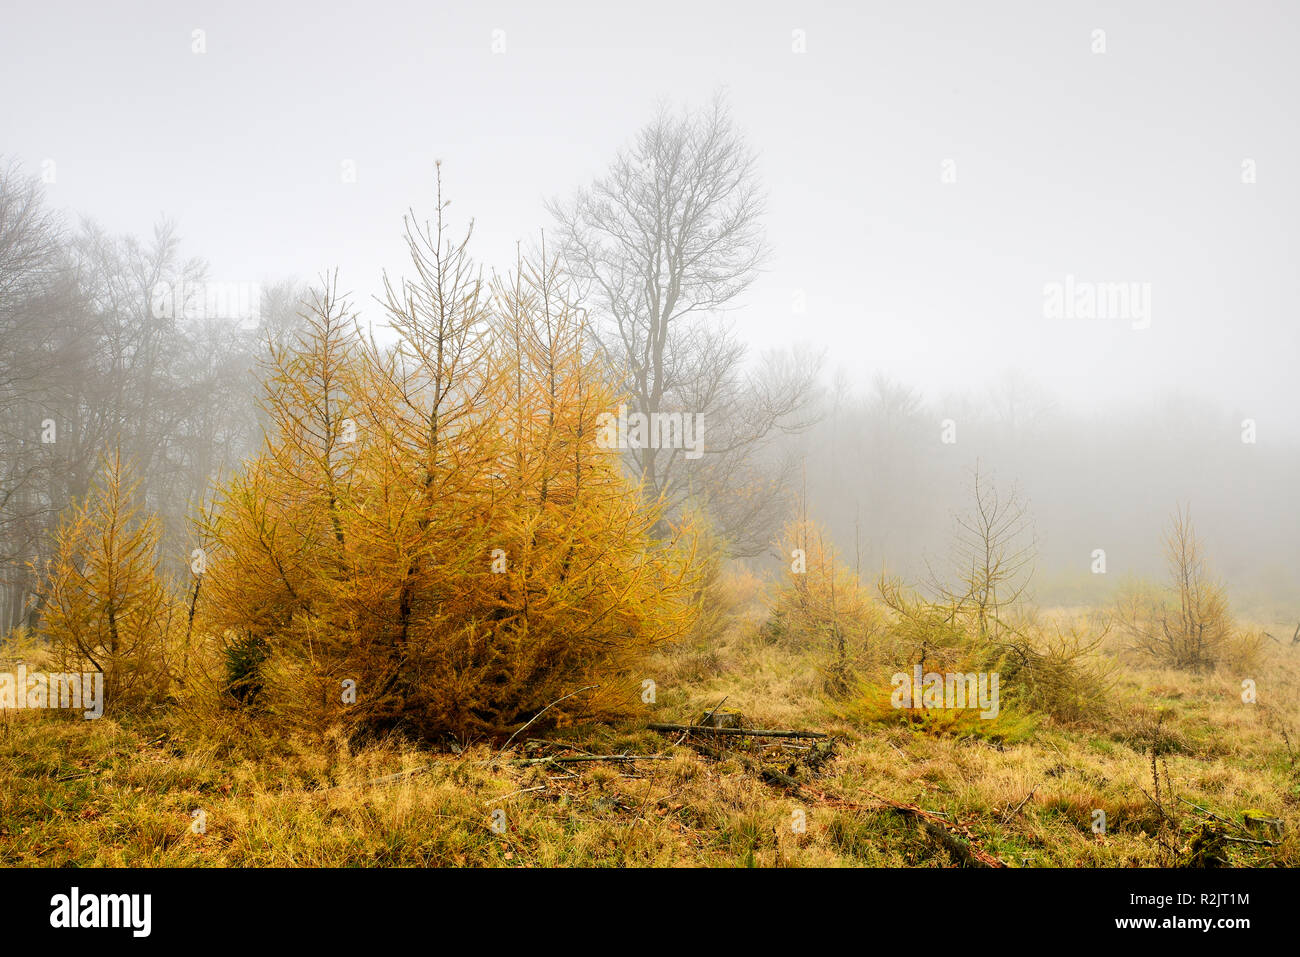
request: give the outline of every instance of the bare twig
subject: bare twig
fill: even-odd
[[[1241,831],[1245,831],[1244,827],[1231,819],[1222,816],[1210,810],[1195,804],[1183,798],[1179,798],[1182,802],[1199,811],[1221,822],[1229,825]]]
[[[1033,796],[1039,785],[1035,784],[1031,790],[1018,805],[1004,816],[1000,825],[1006,825],[1010,819],[1014,817],[1021,809]]]
[[[1271,847],[1278,846],[1280,842],[1267,840],[1260,840],[1249,838],[1238,837],[1224,834],[1219,836],[1224,840],[1232,842]]]
[[[515,737],[534,723],[544,713],[551,707],[586,690],[592,690],[600,686],[586,686],[555,700],[544,707],[531,719],[509,737],[498,754],[498,756],[506,751]]]

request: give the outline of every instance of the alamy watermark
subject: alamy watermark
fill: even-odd
[[[181,280],[173,283],[161,282],[155,285],[151,293],[151,310],[155,318],[220,319],[236,321],[243,329],[255,329],[261,322],[262,287],[258,282],[195,281]]]
[[[0,710],[21,709],[55,709],[82,710],[86,720],[97,719],[103,715],[104,702],[103,693],[104,676],[102,672],[60,673],[28,672],[25,665],[19,665],[16,672],[0,672]]]
[[[83,894],[78,886],[72,886],[68,894],[56,894],[50,899],[51,912],[49,922],[51,927],[58,929],[97,928],[129,928],[135,938],[149,937],[151,930],[151,893],[115,894]]]
[[[999,712],[999,673],[922,673],[922,668],[918,663],[911,674],[900,672],[893,675],[891,681],[894,691],[890,701],[894,708],[952,709],[979,708],[981,719],[995,719]]]
[[[626,405],[620,405],[617,413],[605,412],[597,416],[597,445],[603,449],[685,449],[685,458],[693,460],[702,457],[704,450],[704,417],[702,413],[662,412],[649,413],[629,412]]]
[[[1072,274],[1067,274],[1063,281],[1046,281],[1043,290],[1043,315],[1048,319],[1118,320],[1130,322],[1133,329],[1138,330],[1149,328],[1151,321],[1151,284],[1147,282],[1094,282],[1077,280]]]

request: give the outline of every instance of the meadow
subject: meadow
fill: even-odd
[[[773,584],[735,567],[714,582],[708,627],[649,659],[656,700],[618,722],[535,723],[503,750],[499,740],[416,744],[399,734],[287,733],[275,721],[234,711],[200,717],[177,710],[90,721],[34,711],[0,713],[0,864],[7,866],[494,866],[937,867],[976,863],[971,848],[1007,867],[1295,866],[1300,863],[1300,771],[1295,750],[1300,684],[1300,650],[1269,640],[1254,665],[1259,700],[1245,704],[1240,671],[1230,666],[1193,672],[1147,663],[1116,637],[1094,653],[1114,666],[1105,694],[1070,721],[1011,705],[992,720],[963,720],[949,713],[918,715],[873,705],[890,693],[886,681],[866,682],[846,696],[826,693],[834,654],[792,641],[773,627]],[[754,728],[814,729],[832,736],[814,741],[666,734],[646,729],[653,722],[694,722],[721,704]],[[548,762],[538,759],[587,755],[659,755],[661,760]],[[871,651],[854,648],[853,663],[870,676]],[[1078,609],[1053,609],[1045,617],[1073,618]]]

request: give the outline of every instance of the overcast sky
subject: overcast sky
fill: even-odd
[[[657,101],[700,106],[721,86],[757,154],[768,197],[771,264],[733,317],[755,348],[810,341],[861,381],[880,370],[939,395],[983,387],[1006,369],[1019,368],[1073,405],[1150,407],[1162,393],[1180,388],[1259,421],[1260,437],[1296,435],[1300,202],[1296,94],[1300,87],[1296,3],[745,3],[369,2],[363,4],[187,2],[78,4],[44,2],[7,5],[0,43],[0,148],[37,173],[54,161],[50,201],[118,232],[146,233],[161,214],[178,220],[187,253],[208,259],[213,279],[243,281],[312,276],[335,265],[362,300],[377,289],[382,267],[401,269],[401,215],[408,206],[431,211],[433,160],[441,158],[454,218],[476,218],[480,258],[500,266],[547,221],[542,202],[590,180],[653,113]],[[1136,320],[1045,317],[1043,284],[1072,276],[1076,283],[1149,283],[1149,329]],[[342,162],[355,162],[357,182],[342,183]],[[206,53],[193,53],[194,30],[203,29]],[[1243,182],[1243,162],[1252,161],[1256,182]]]

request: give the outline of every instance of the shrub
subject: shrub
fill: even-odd
[[[1034,570],[1034,549],[1028,512],[1018,492],[1000,493],[996,486],[982,479],[977,467],[973,481],[974,507],[967,515],[957,518],[954,537],[955,583],[942,582],[932,572],[926,594],[908,588],[882,574],[878,587],[892,618],[888,630],[898,665],[942,672],[997,671],[1006,701],[1071,723],[1103,708],[1110,667],[1097,654],[1110,626],[1094,631],[1088,622],[1044,622],[1023,599]]]
[[[839,562],[822,529],[805,518],[788,524],[784,535],[783,552],[791,558],[771,606],[768,621],[764,627],[766,636],[797,647],[814,649],[822,659],[827,691],[836,696],[845,695],[856,682],[855,670],[863,667],[874,650],[872,644],[882,622],[879,608],[858,582],[854,573]]]
[[[418,278],[389,289],[389,311],[399,342],[389,350],[355,336],[348,309],[329,283],[310,305],[305,330],[293,348],[272,350],[264,403],[269,422],[265,451],[225,485],[207,529],[215,554],[204,590],[203,623],[208,634],[227,636],[227,673],[270,713],[316,729],[342,722],[378,729],[401,728],[424,738],[502,736],[558,701],[547,720],[610,716],[639,703],[640,663],[653,647],[687,634],[695,617],[699,571],[692,529],[685,525],[661,538],[662,508],[624,475],[619,451],[598,446],[600,416],[618,405],[605,373],[586,352],[585,314],[564,299],[555,263],[527,264],[488,291],[468,262],[466,244],[444,241],[440,207],[436,231],[409,229],[408,238]]]
[[[51,660],[60,671],[101,671],[104,675],[105,712],[118,714],[162,701],[169,689],[174,675],[170,673],[174,604],[159,576],[159,526],[155,515],[142,513],[134,503],[137,488],[118,452],[104,460],[100,475],[86,500],[70,508],[56,535],[53,556],[42,570],[39,589],[43,615],[37,631],[50,645]]]
[[[1193,527],[1189,510],[1180,507],[1175,513],[1164,540],[1170,587],[1164,592],[1130,588],[1118,601],[1118,615],[1136,650],[1159,663],[1181,669],[1204,670],[1219,664],[1228,650],[1235,629],[1224,589],[1209,573],[1203,546]]]

